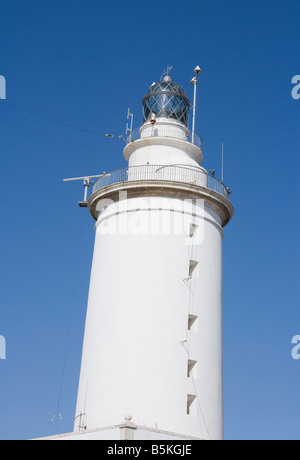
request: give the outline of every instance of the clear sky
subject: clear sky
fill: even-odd
[[[299,234],[300,100],[292,99],[292,76],[300,74],[300,3],[296,0],[139,1],[51,0],[2,0],[0,8],[0,73],[7,81],[7,99],[0,102],[0,195],[1,205],[0,274],[0,333],[7,341],[7,360],[0,360],[0,439],[25,439],[72,431],[75,409],[94,235],[94,222],[86,209],[80,209],[76,202],[84,197],[82,183],[63,183],[62,178],[101,173],[125,167],[121,140],[105,138],[105,133],[124,134],[128,107],[134,114],[134,127],[141,125],[141,101],[151,83],[159,79],[167,65],[173,65],[172,75],[175,81],[184,86],[191,100],[193,88],[189,83],[197,64],[203,69],[198,88],[198,107],[196,130],[203,138],[204,166],[221,176],[221,144],[224,143],[224,181],[231,188],[235,214],[224,233],[224,402],[226,439],[300,439],[300,362],[291,358],[291,338],[300,332],[299,285]],[[58,406],[63,419],[49,423]],[[49,119],[54,119],[82,129],[77,129]]]

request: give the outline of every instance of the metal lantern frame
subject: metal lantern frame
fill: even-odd
[[[188,117],[190,105],[190,102],[183,88],[172,80],[170,76],[166,76],[158,83],[153,84],[149,89],[143,100],[143,118],[144,122],[149,121],[152,115],[155,114],[157,118],[171,118],[183,123],[186,127],[188,124]]]

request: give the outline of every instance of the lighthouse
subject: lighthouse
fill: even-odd
[[[96,181],[86,204],[95,222],[95,242],[90,282],[74,431],[71,437],[81,439],[176,439],[217,440],[223,439],[222,331],[222,244],[224,229],[234,213],[227,188],[201,166],[203,158],[201,138],[195,133],[195,99],[192,105],[183,87],[176,83],[167,72],[158,82],[151,85],[142,100],[143,123],[137,132],[129,131],[123,154],[128,163],[126,168],[105,174]],[[188,119],[193,108],[193,129],[189,130]],[[196,68],[193,82],[195,86],[200,69]]]

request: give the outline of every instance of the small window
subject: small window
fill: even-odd
[[[189,263],[189,276],[192,277],[197,277],[197,271],[196,269],[198,265],[198,262],[193,260],[190,260]]]
[[[196,378],[197,370],[197,361],[192,360],[188,360],[187,376],[190,378]]]
[[[192,237],[190,238],[194,237],[194,235],[199,226],[195,224],[190,224],[190,228],[189,237]]]
[[[197,399],[196,395],[187,394],[187,414],[190,415],[196,416],[197,414]]]
[[[198,316],[194,315],[188,315],[188,330],[193,331],[191,332],[196,332],[198,329]]]

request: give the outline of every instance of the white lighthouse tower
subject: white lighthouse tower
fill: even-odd
[[[233,208],[228,198],[228,189],[208,173],[201,165],[203,155],[200,138],[188,129],[189,100],[183,88],[176,84],[167,73],[158,84],[152,84],[143,100],[143,123],[136,136],[131,130],[123,153],[128,163],[127,168],[104,175],[95,183],[87,205],[95,221],[95,240],[75,423],[73,437],[83,439],[148,439],[223,439],[222,365],[222,250],[223,228],[232,217]]]

